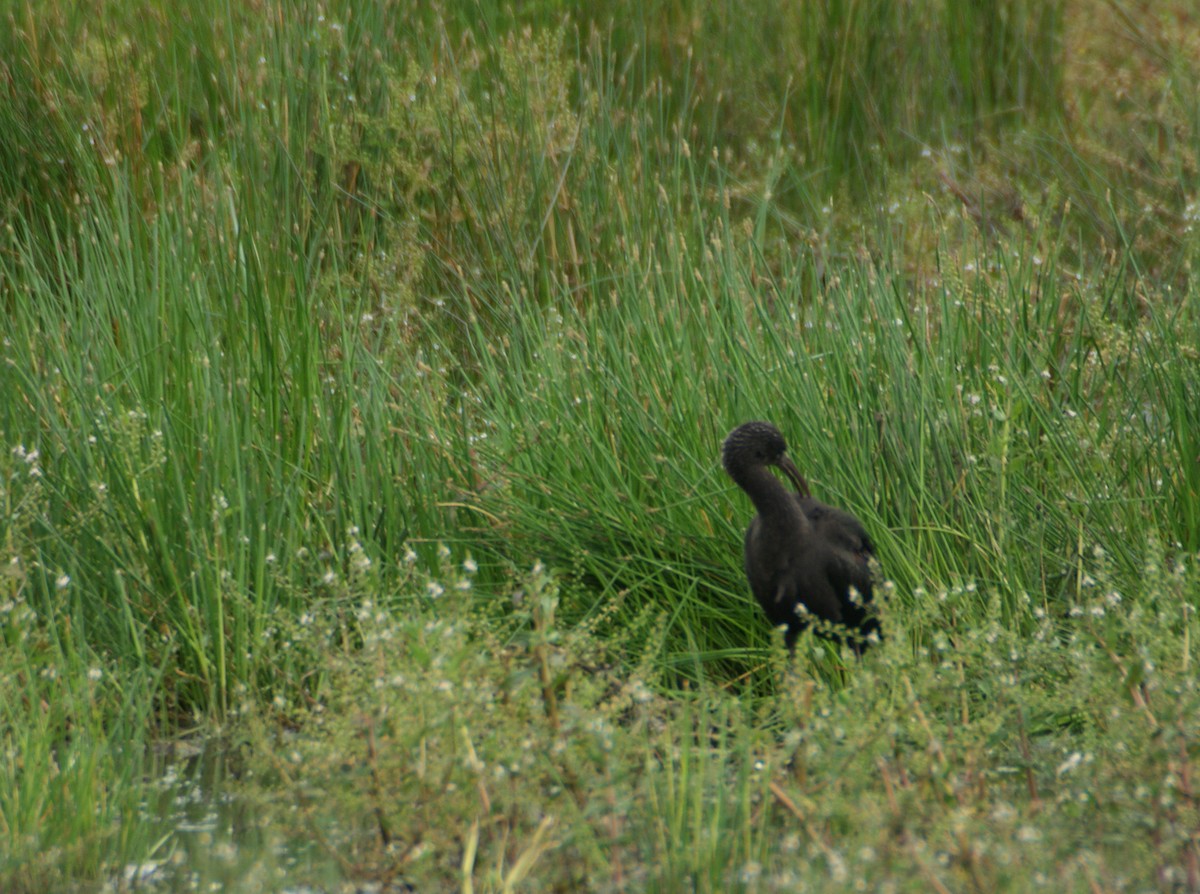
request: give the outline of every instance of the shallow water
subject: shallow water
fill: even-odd
[[[348,882],[335,858],[315,844],[289,837],[272,817],[273,809],[240,795],[234,766],[236,761],[221,743],[211,742],[198,747],[184,742],[153,754],[147,797],[143,801],[138,822],[150,828],[155,844],[150,858],[124,867],[102,889],[106,894],[128,892],[246,892],[252,894],[349,894],[353,892],[385,892],[379,885]]]

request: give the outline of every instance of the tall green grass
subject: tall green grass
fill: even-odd
[[[558,574],[562,623],[603,622],[653,682],[778,692],[767,629],[745,590],[737,550],[751,508],[718,469],[720,439],[738,421],[763,416],[779,424],[821,498],[854,509],[873,534],[889,581],[899,649],[928,647],[942,624],[921,610],[931,595],[955,592],[963,630],[997,619],[1023,633],[1079,603],[1092,549],[1102,545],[1115,589],[1138,593],[1148,531],[1181,558],[1200,546],[1195,290],[1185,274],[1196,243],[1179,208],[1147,227],[1132,209],[1149,196],[1173,209],[1193,192],[1184,94],[1163,94],[1175,154],[1148,158],[1153,177],[1099,162],[1090,143],[1056,134],[1061,6],[1001,2],[958,14],[935,2],[881,15],[875,4],[808,4],[777,17],[775,7],[599,7],[587,18],[546,9],[340,4],[257,14],[184,2],[172,5],[12,4],[0,40],[6,101],[0,104],[0,297],[5,321],[0,368],[0,535],[5,635],[5,805],[0,821],[9,869],[50,853],[20,884],[101,873],[101,864],[145,853],[146,841],[111,825],[135,798],[144,735],[234,719],[258,703],[331,697],[321,652],[297,650],[289,631],[316,606],[337,622],[339,650],[363,646],[355,608],[365,599],[402,614],[415,603],[414,569],[471,554],[477,610],[501,625],[521,572],[539,558]],[[1033,144],[1037,159],[1013,174],[1023,219],[991,228],[982,182]],[[854,687],[833,655],[809,668],[825,685]],[[1196,73],[1174,49],[1170,68],[1183,83]],[[113,783],[111,800],[99,804],[97,777]],[[1147,264],[1146,231],[1164,257]],[[54,804],[96,804],[69,817]]]
[[[752,512],[717,467],[717,448],[726,430],[746,418],[770,417],[788,433],[798,460],[827,500],[853,507],[874,534],[884,567],[905,601],[918,584],[975,579],[1002,590],[1010,607],[1032,590],[1049,606],[1075,594],[1079,551],[1101,542],[1130,577],[1138,573],[1136,532],[1155,529],[1190,551],[1197,535],[1186,519],[1167,511],[1183,497],[1160,472],[1190,466],[1172,445],[1188,424],[1161,381],[1197,333],[1191,310],[1152,336],[1109,324],[1096,293],[1069,287],[1059,300],[1046,300],[1043,284],[1059,279],[1055,271],[1014,270],[998,287],[980,275],[949,282],[914,306],[901,276],[852,266],[814,302],[797,287],[747,289],[749,260],[732,253],[674,252],[670,239],[641,275],[601,307],[578,313],[561,305],[533,318],[515,338],[524,351],[489,352],[481,335],[486,397],[478,416],[495,427],[481,446],[504,482],[479,495],[487,516],[504,518],[503,542],[517,541],[603,587],[643,594],[629,602],[662,601],[686,632],[679,649],[736,649],[750,642],[744,625],[728,621],[746,608],[736,547],[738,531]],[[784,271],[783,280],[803,282],[800,271]]]

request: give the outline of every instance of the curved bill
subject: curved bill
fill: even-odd
[[[810,491],[806,481],[790,458],[785,454],[779,458],[777,465],[792,482],[800,496],[807,498],[811,497]]]

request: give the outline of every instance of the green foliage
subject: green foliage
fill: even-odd
[[[572,572],[593,592],[628,591],[630,607],[653,601],[670,611],[672,661],[696,652],[732,655],[761,637],[738,621],[746,604],[736,543],[751,512],[717,467],[716,446],[736,422],[767,415],[784,428],[801,465],[830,502],[853,507],[874,535],[882,561],[905,603],[917,585],[974,578],[1002,591],[1007,618],[1024,624],[1016,599],[1032,588],[1054,603],[1074,594],[1080,541],[1109,544],[1123,574],[1137,577],[1136,532],[1155,526],[1191,552],[1197,535],[1185,518],[1162,510],[1180,495],[1157,470],[1192,467],[1186,454],[1175,452],[1177,407],[1163,403],[1162,378],[1199,334],[1191,311],[1176,317],[1173,328],[1142,334],[1108,323],[1103,294],[1076,286],[1052,303],[1043,294],[1060,276],[1032,265],[1005,270],[1002,257],[986,261],[989,272],[948,275],[941,297],[914,304],[902,276],[850,265],[807,307],[804,269],[785,270],[756,294],[741,286],[753,277],[746,258],[668,238],[637,280],[610,304],[581,313],[568,308],[530,316],[501,349],[478,332],[482,361],[479,457],[497,476],[475,499],[482,517],[503,519],[500,548],[509,555],[533,552]],[[728,233],[713,236],[715,245],[734,242]]]
[[[55,890],[71,879],[94,877],[113,860],[137,858],[151,846],[139,824],[124,822],[137,811],[149,723],[150,695],[163,683],[153,664],[120,672],[93,644],[102,639],[89,625],[82,605],[86,600],[72,569],[42,564],[22,548],[52,497],[41,452],[20,446],[0,456],[0,505],[8,554],[0,573],[0,754],[0,877],[7,892]],[[29,596],[43,589],[54,594],[58,609],[49,613],[31,606]]]
[[[562,52],[562,36],[550,32],[510,36],[489,51],[469,45],[423,66],[406,59],[402,69],[385,71],[377,110],[359,107],[337,124],[333,162],[347,183],[343,218],[349,263],[342,275],[353,281],[363,280],[378,297],[378,310],[384,319],[398,319],[406,332],[422,314],[417,295],[461,286],[467,271],[516,266],[518,275],[530,275],[535,261],[552,266],[560,264],[555,234],[575,192],[566,181],[578,135],[578,118],[569,99],[571,67]]]
[[[1096,879],[1122,888],[1186,883],[1196,858],[1194,761],[1200,704],[1191,652],[1200,582],[1194,562],[1171,566],[1153,540],[1144,551],[1144,586],[1122,593],[1113,588],[1109,558],[1100,549],[1089,555],[1078,601],[1057,617],[1036,606],[1036,626],[1026,635],[1005,622],[996,593],[975,600],[973,585],[931,595],[912,611],[887,611],[892,636],[832,686],[813,676],[827,656],[810,635],[802,638],[796,663],[777,662],[785,684],[775,698],[758,702],[709,684],[684,693],[661,690],[661,665],[650,653],[628,654],[627,628],[611,620],[560,629],[552,616],[558,588],[541,565],[516,579],[513,612],[501,627],[479,614],[470,574],[445,563],[412,577],[413,602],[401,617],[364,602],[350,615],[318,616],[293,632],[296,643],[329,654],[347,622],[362,636],[361,650],[328,662],[330,698],[312,709],[295,707],[288,718],[304,732],[276,743],[273,722],[261,726],[253,764],[269,825],[320,845],[350,878],[442,889],[505,890],[519,883],[550,890],[794,890],[802,886],[898,890],[1091,890]],[[928,648],[912,650],[903,632],[908,616],[937,631]]]
[[[1196,254],[1196,53],[1166,4],[1131,24],[1118,3],[1046,3],[600,4],[583,11],[345,0],[307,8],[53,2],[9,5],[0,35],[0,584],[1,888],[91,879],[151,852],[146,824],[133,821],[144,737],[284,708],[302,718],[309,765],[328,768],[331,744],[359,754],[351,730],[319,718],[359,711],[398,754],[437,737],[423,796],[456,779],[445,809],[387,819],[395,834],[469,852],[481,887],[533,879],[556,848],[627,886],[754,888],[788,879],[772,854],[801,854],[825,885],[847,864],[846,831],[861,828],[866,878],[916,887],[943,871],[957,884],[1012,871],[1026,843],[1033,868],[1053,878],[1079,846],[1064,805],[1045,807],[1057,778],[1086,779],[1096,802],[1075,801],[1076,816],[1152,830],[1155,850],[1128,858],[1132,878],[1189,866],[1186,780],[1193,557],[1200,548]],[[822,647],[785,674],[739,570],[738,542],[750,509],[717,468],[718,443],[733,425],[753,416],[779,423],[820,497],[855,510],[873,534],[888,578],[887,644],[860,666]],[[479,779],[452,762],[472,748],[485,767],[531,736],[533,786],[485,787],[500,823],[479,812]],[[409,872],[346,824],[372,875]],[[965,845],[991,820],[1007,835],[989,854]],[[1093,847],[1099,867],[1127,861],[1112,833]],[[513,708],[499,724],[466,682]],[[471,575],[449,574],[448,555],[475,556]],[[428,686],[452,683],[447,715]],[[399,791],[415,783],[374,757]],[[916,831],[895,834],[897,808]]]

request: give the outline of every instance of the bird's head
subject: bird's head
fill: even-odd
[[[786,443],[782,435],[774,425],[761,421],[752,421],[740,425],[729,434],[725,440],[722,453],[723,464],[728,471],[731,466],[742,467],[750,465],[775,465],[786,452]]]
[[[805,496],[809,494],[807,483],[788,455],[786,442],[778,429],[770,423],[762,421],[751,421],[738,426],[726,437],[722,450],[722,462],[727,473],[736,480],[745,472],[756,466],[775,466],[781,469],[792,482],[799,493]]]

